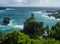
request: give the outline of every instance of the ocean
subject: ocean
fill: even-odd
[[[53,10],[51,11],[59,9],[57,8],[44,8],[40,7],[42,8],[38,7],[7,7],[7,9],[5,10],[0,10],[0,31],[4,34],[5,34],[11,31],[20,30],[18,31],[23,30],[24,26],[24,21],[25,23],[26,19],[30,18],[32,13],[33,13],[36,20],[36,21],[41,22],[43,22],[45,26],[49,26],[49,28],[50,30],[52,26],[56,26],[54,25],[60,20],[55,18],[56,17],[50,16],[52,17],[46,16],[50,13],[46,13],[46,10]],[[9,24],[7,25],[2,25],[3,20],[6,16],[7,17],[11,19]]]

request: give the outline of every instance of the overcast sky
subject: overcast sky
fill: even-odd
[[[60,7],[60,0],[0,0],[0,8],[1,6],[14,7],[23,7],[21,6],[26,7]]]

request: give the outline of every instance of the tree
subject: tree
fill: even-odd
[[[56,38],[54,39],[60,40],[60,22],[59,22],[55,25],[54,30],[52,27],[51,31],[52,29],[51,33],[51,37]]]
[[[8,37],[5,42],[5,44],[26,44],[26,42],[31,38],[29,36],[25,35],[25,34],[18,31],[14,31],[14,32],[9,33],[5,36]]]

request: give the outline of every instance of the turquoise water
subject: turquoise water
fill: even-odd
[[[47,15],[46,17],[46,13],[41,11],[41,9],[39,8],[9,8],[5,10],[0,10],[0,31],[2,31],[2,33],[6,33],[10,31],[19,30],[23,29],[23,26],[26,19],[31,17],[31,13],[35,13],[34,14],[35,19],[39,22],[44,22],[44,25],[48,25],[49,27],[49,29],[53,26],[58,22],[58,20],[52,17],[50,19]],[[9,24],[10,25],[4,26],[6,25],[2,25],[2,21],[4,17],[5,19],[5,17],[9,17],[11,20]]]

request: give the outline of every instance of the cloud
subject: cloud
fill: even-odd
[[[29,2],[26,0],[13,0],[14,2],[19,3],[21,4]]]
[[[43,7],[60,7],[60,0],[0,0],[0,6],[17,6],[15,7],[20,6],[18,7],[23,6],[30,6]]]

